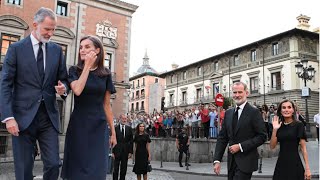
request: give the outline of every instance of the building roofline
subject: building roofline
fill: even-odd
[[[141,73],[133,76],[129,78],[129,82],[130,81],[146,76],[150,76],[159,77],[159,74],[151,72],[143,72],[145,73]]]
[[[211,59],[212,60],[217,59],[222,56],[236,52],[238,52],[243,49],[257,45],[262,44],[275,38],[284,36],[290,34],[295,34],[299,33],[300,34],[304,34],[310,36],[314,36],[315,38],[319,38],[319,34],[315,32],[304,30],[296,28],[293,28],[293,29],[277,34],[260,40],[247,44],[231,50],[215,55],[204,59],[187,65],[185,66],[180,67],[176,69],[159,74],[159,78],[160,77],[164,78],[167,74],[170,74],[192,66],[200,64]]]
[[[133,13],[137,10],[139,6],[132,4],[119,0],[96,0],[96,1],[100,2],[116,7],[124,9]]]

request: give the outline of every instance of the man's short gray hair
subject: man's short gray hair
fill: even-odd
[[[243,86],[245,91],[248,91],[248,88],[246,83],[239,81],[241,82],[235,82],[232,86],[233,89],[233,86],[238,85],[242,85]]]
[[[43,7],[41,7],[36,13],[34,17],[34,22],[38,23],[42,23],[46,17],[48,17],[54,20],[56,20],[56,15],[51,9]]]

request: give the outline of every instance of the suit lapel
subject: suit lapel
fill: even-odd
[[[24,50],[25,59],[26,63],[25,63],[28,67],[28,65],[31,66],[32,71],[36,79],[37,79],[40,85],[41,80],[40,79],[40,78],[37,66],[36,58],[35,57],[33,48],[32,43],[29,35],[26,39],[25,43],[25,47],[27,48],[23,48]]]
[[[243,109],[238,121],[234,135],[237,133],[241,124],[244,123],[244,122],[246,119],[248,115],[248,112],[249,106],[248,102],[247,102]]]

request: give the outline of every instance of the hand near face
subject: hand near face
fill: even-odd
[[[85,61],[84,59],[85,65],[86,67],[93,68],[95,64],[96,58],[97,60],[97,55],[94,51],[90,51],[89,53],[85,55]]]
[[[279,122],[279,117],[278,116],[274,116],[272,121],[273,129],[277,129],[275,130],[279,129],[282,123],[283,122]]]

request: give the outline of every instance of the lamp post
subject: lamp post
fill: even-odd
[[[307,103],[308,98],[310,95],[310,91],[306,83],[308,80],[312,80],[315,74],[315,69],[310,65],[308,68],[308,60],[305,58],[302,59],[302,60],[295,65],[296,75],[297,73],[298,77],[304,80],[304,86],[302,90],[302,97],[304,97],[305,101],[305,108],[306,124],[307,122],[306,128],[306,132],[309,136],[310,134],[310,127],[309,120],[308,105],[308,101]]]

